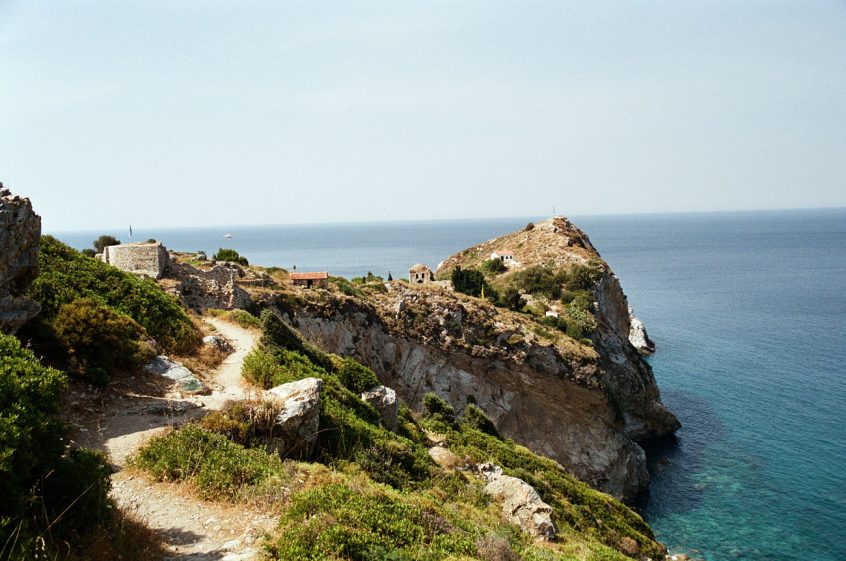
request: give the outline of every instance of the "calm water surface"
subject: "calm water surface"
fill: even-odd
[[[688,552],[710,561],[755,560],[846,561],[846,265],[846,210],[598,217],[574,217],[618,275],[630,300],[659,346],[651,360],[664,400],[683,422],[676,444],[650,449],[653,485],[641,505],[645,516],[671,550]],[[410,265],[420,261],[434,266],[455,251],[524,226],[529,218],[501,220],[155,230],[136,229],[134,239],[158,238],[171,249],[216,251],[220,247],[234,247],[254,263],[356,276],[366,273],[404,275]],[[126,241],[126,232],[59,232],[56,236],[81,250],[101,233],[111,233]]]

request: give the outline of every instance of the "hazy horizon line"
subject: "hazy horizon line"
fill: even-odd
[[[295,222],[248,224],[213,224],[198,226],[141,226],[133,225],[133,230],[141,231],[158,230],[213,229],[240,228],[264,228],[286,226],[330,226],[384,224],[404,224],[478,222],[504,220],[517,220],[542,221],[554,217],[552,215],[526,216],[507,216],[452,218],[392,219],[380,220],[360,220],[317,222]],[[603,213],[575,214],[570,215],[558,213],[554,216],[561,216],[573,220],[586,218],[603,217],[673,216],[695,215],[744,214],[846,210],[846,206],[818,207],[760,208],[744,209],[716,210],[666,211],[622,213],[616,212]],[[124,230],[128,229],[129,224],[122,226],[104,226],[95,228],[77,229],[46,230],[41,233],[50,235],[56,234]]]

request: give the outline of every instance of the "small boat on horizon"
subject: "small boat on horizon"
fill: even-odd
[[[232,238],[232,234],[230,233],[228,233],[223,236],[223,237],[229,239],[227,238]]]

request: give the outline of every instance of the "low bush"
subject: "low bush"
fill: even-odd
[[[380,384],[374,372],[353,359],[347,357],[339,360],[335,373],[342,384],[354,393],[359,394]]]
[[[575,264],[566,272],[565,281],[567,288],[571,290],[591,290],[604,273],[604,268],[602,262],[595,258],[593,258],[585,264]]]
[[[474,555],[481,530],[454,511],[443,507],[443,502],[426,495],[417,499],[363,482],[348,483],[336,482],[299,493],[292,500],[291,508],[282,517],[278,534],[266,547],[271,558],[278,560],[348,559],[354,561],[392,560],[397,561],[432,560]]]
[[[112,513],[112,505],[108,497],[113,470],[103,452],[72,447],[60,460],[52,471],[45,476],[42,488],[42,504],[53,531],[58,534],[81,533],[91,528],[108,524]]]
[[[146,470],[159,480],[191,481],[197,488],[201,497],[209,499],[222,497],[231,500],[250,496],[250,490],[257,487],[270,477],[282,477],[287,473],[279,456],[260,449],[249,449],[231,441],[223,435],[212,432],[196,425],[187,425],[180,429],[161,436],[156,436],[131,459],[131,463]]]
[[[245,310],[239,309],[234,309],[229,311],[223,316],[226,320],[234,323],[245,329],[257,329],[261,327],[261,322],[258,317]]]
[[[90,298],[81,298],[61,307],[53,323],[57,339],[67,351],[70,369],[86,377],[96,384],[103,385],[108,382],[110,373],[116,369],[131,369],[140,366],[153,352],[138,340],[146,333],[142,327],[129,317]]]
[[[266,389],[274,386],[278,380],[288,379],[287,373],[274,355],[261,348],[255,348],[245,357],[241,372],[242,376],[256,386]]]
[[[480,267],[481,271],[488,274],[495,275],[503,273],[507,271],[507,267],[504,262],[500,259],[490,259],[483,262]]]
[[[468,404],[464,410],[460,421],[462,425],[475,429],[492,436],[499,437],[499,434],[493,421],[481,408],[474,404]]]
[[[429,392],[424,395],[422,402],[425,416],[428,418],[445,423],[453,423],[455,420],[455,412],[453,407],[443,399],[433,392]]]
[[[556,271],[550,267],[541,265],[535,265],[517,272],[512,276],[511,281],[514,287],[522,290],[527,293],[544,296],[548,298],[556,299],[560,297],[562,288],[565,281],[566,275],[564,272]]]
[[[0,487],[0,542],[5,544],[16,526],[24,521],[26,514],[35,502],[34,485],[45,475],[56,466],[63,451],[64,426],[54,417],[59,405],[59,397],[66,384],[65,376],[57,370],[42,366],[32,352],[21,347],[17,339],[11,335],[0,334],[0,477],[4,483]]]
[[[237,263],[243,266],[248,266],[249,264],[248,260],[233,249],[220,248],[213,256],[212,259],[216,261],[225,261]]]
[[[111,469],[103,453],[75,448],[65,449],[65,427],[55,416],[66,381],[62,372],[42,366],[30,350],[23,349],[14,336],[0,334],[0,479],[0,555],[5,559],[58,558],[60,552],[78,549],[87,534],[113,526],[112,507],[108,499]]]
[[[486,283],[484,276],[480,271],[474,270],[465,270],[460,267],[456,267],[451,274],[451,281],[454,289],[459,292],[477,297],[481,295],[482,290]]]

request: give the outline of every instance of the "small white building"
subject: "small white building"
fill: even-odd
[[[413,285],[418,284],[427,284],[432,282],[432,272],[430,268],[423,264],[416,264],[409,269],[409,283]]]
[[[491,253],[490,258],[492,260],[498,260],[502,261],[507,264],[514,261],[514,255],[513,251],[507,250],[498,250]]]

